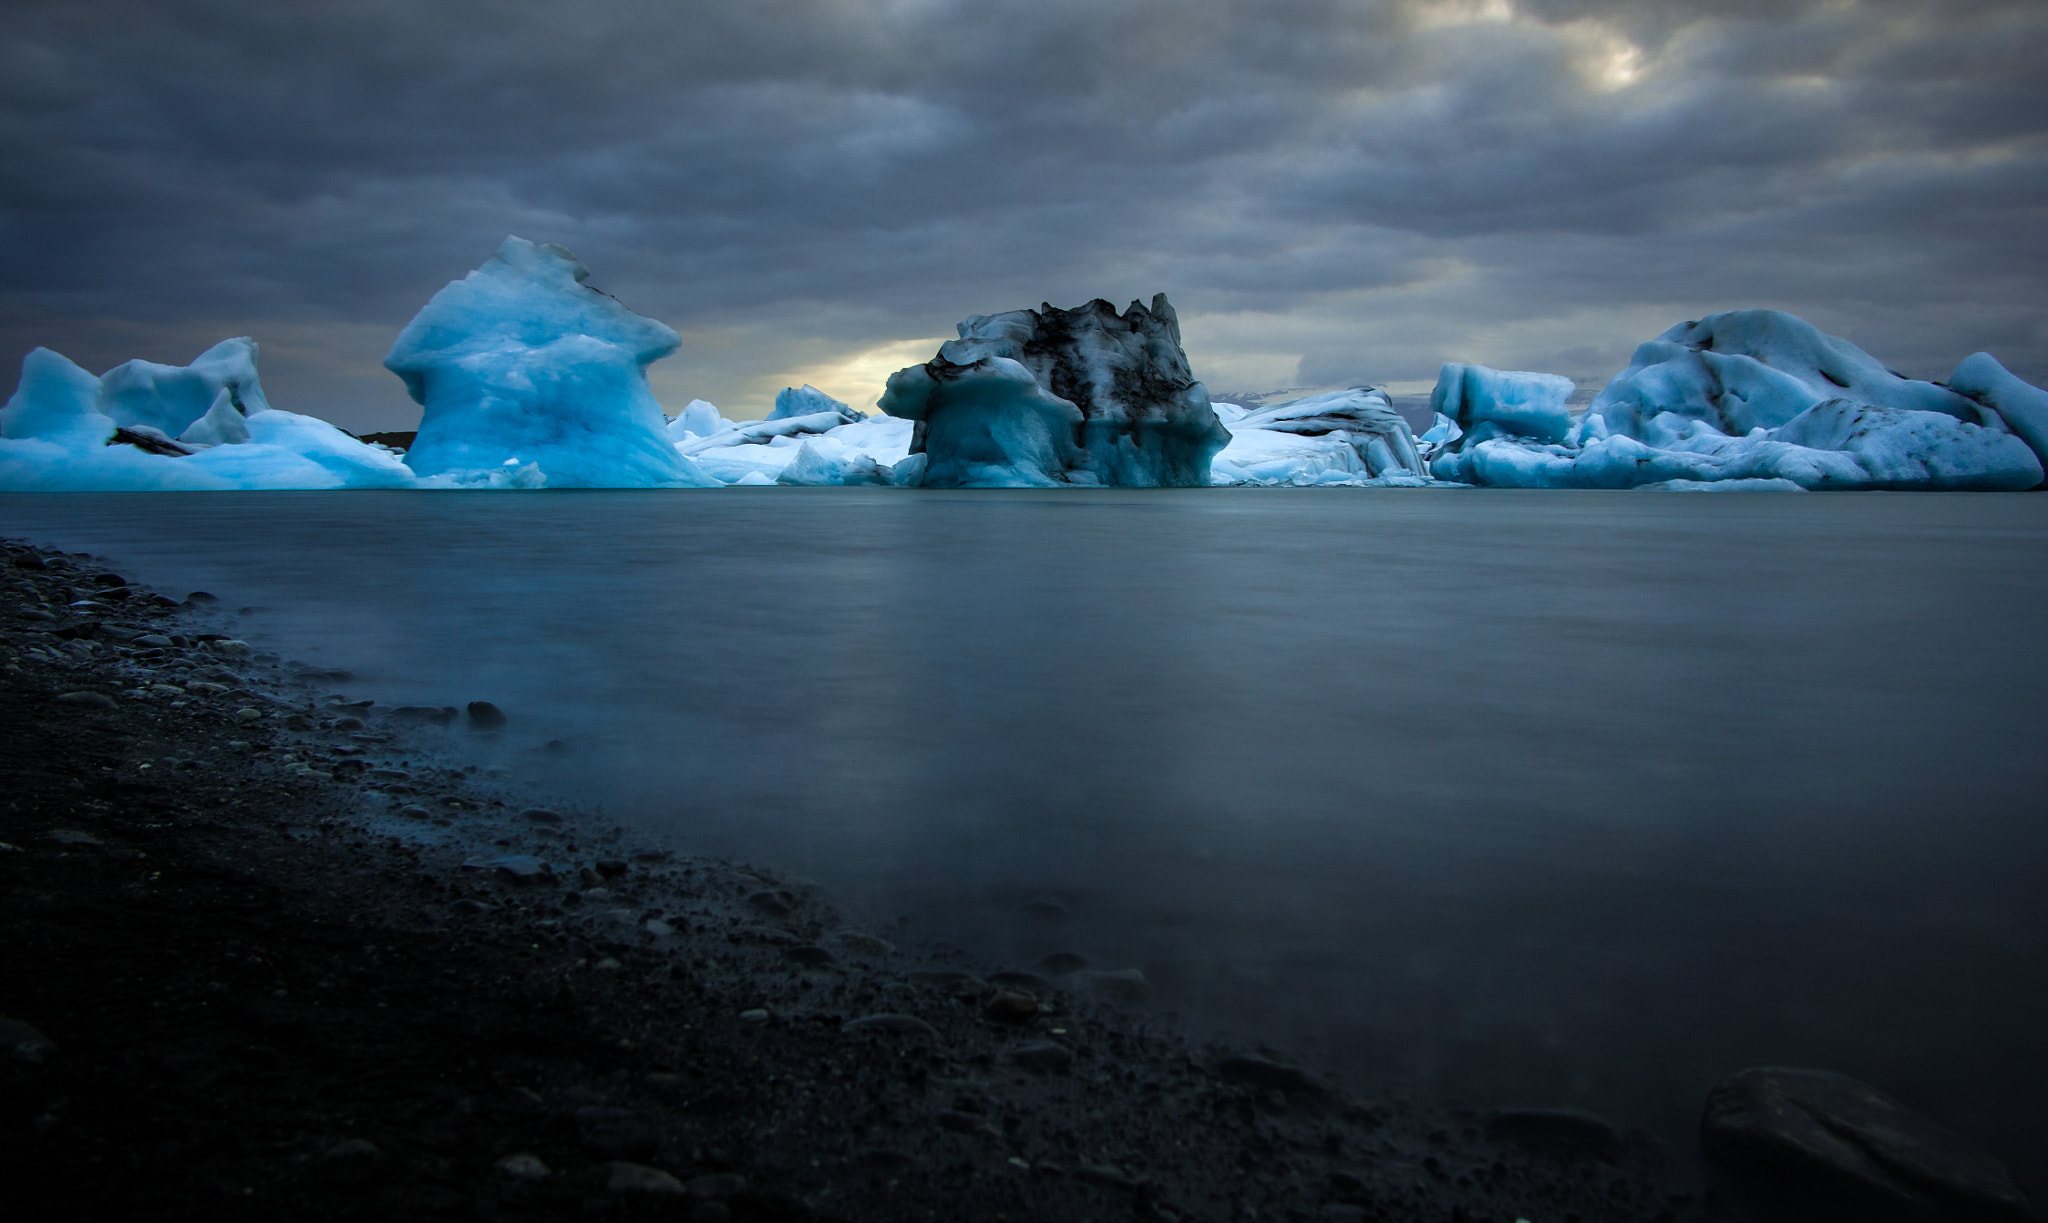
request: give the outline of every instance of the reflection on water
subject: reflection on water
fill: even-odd
[[[243,626],[298,656],[356,670],[356,694],[388,702],[499,702],[525,741],[569,740],[568,781],[643,828],[812,875],[868,905],[1026,962],[1055,949],[1140,968],[1198,1025],[1257,1035],[1372,1086],[1395,1083],[1472,1102],[1589,1107],[1682,1141],[1710,1084],[1746,1064],[1817,1064],[1871,1080],[2038,1173],[2047,1166],[2048,820],[2044,820],[2048,496],[1263,491],[1042,493],[735,489],[708,493],[187,495],[0,498],[5,531],[109,556],[148,581],[272,607]],[[1019,915],[1019,902],[1050,894],[1069,910],[1059,924]]]

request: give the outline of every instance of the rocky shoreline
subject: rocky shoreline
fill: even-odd
[[[1470,1113],[1353,1098],[1268,1050],[1198,1048],[1113,999],[1114,973],[1083,989],[1087,966],[1070,960],[1008,969],[859,927],[821,890],[750,867],[636,845],[588,814],[537,806],[512,777],[465,763],[447,722],[490,734],[504,719],[493,707],[382,710],[328,691],[346,677],[255,652],[227,635],[207,599],[145,592],[93,560],[0,541],[0,752],[7,784],[0,817],[0,1199],[7,1219],[996,1219],[1597,1221],[1699,1219],[1723,1214],[1716,1201],[1670,1188],[1655,1143],[1572,1113]]]

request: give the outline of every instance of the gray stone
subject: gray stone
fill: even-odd
[[[607,1189],[614,1194],[681,1197],[686,1193],[683,1184],[672,1175],[659,1169],[628,1161],[614,1161],[609,1166]]]
[[[56,1046],[41,1032],[24,1022],[0,1016],[0,1055],[13,1062],[34,1066],[47,1065],[56,1056]]]
[[[1073,1053],[1058,1043],[1047,1041],[1023,1045],[1011,1053],[1011,1060],[1021,1068],[1038,1073],[1055,1073],[1063,1071],[1070,1067],[1074,1059]]]
[[[1702,1148],[1711,1164],[1765,1212],[1806,1219],[2018,1222],[2035,1218],[2026,1197],[2003,1164],[1983,1150],[1865,1083],[1827,1071],[1771,1067],[1740,1071],[1710,1092],[1702,1121]]]
[[[548,809],[536,807],[532,807],[522,810],[519,814],[520,818],[532,823],[554,826],[562,824],[562,816],[558,813]]]
[[[500,1158],[494,1166],[499,1175],[511,1181],[526,1183],[538,1182],[546,1179],[552,1175],[552,1170],[537,1156],[530,1153],[517,1153]]]
[[[109,710],[116,708],[116,703],[113,698],[102,693],[89,691],[75,691],[62,694],[54,698],[60,703],[82,707]]]
[[[1286,1094],[1321,1095],[1328,1089],[1302,1069],[1250,1055],[1236,1055],[1223,1059],[1216,1069],[1222,1077],[1263,1089],[1277,1090]]]
[[[1136,969],[1115,970],[1085,970],[1072,975],[1074,981],[1099,996],[1113,1002],[1128,1005],[1140,1004],[1150,1000],[1152,993],[1151,987],[1141,971]]]
[[[841,1032],[850,1034],[863,1033],[884,1033],[920,1036],[935,1040],[939,1035],[936,1029],[928,1023],[913,1016],[897,1013],[878,1013],[855,1018],[842,1024]]]
[[[786,958],[808,967],[823,967],[835,963],[836,959],[828,949],[814,945],[800,945],[785,949]]]

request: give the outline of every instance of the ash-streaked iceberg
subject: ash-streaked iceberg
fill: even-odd
[[[909,451],[923,462],[902,464],[898,478],[928,487],[1049,487],[1072,486],[1197,487],[1211,483],[1211,459],[1229,440],[1202,384],[1194,380],[1181,344],[1177,316],[1162,293],[1148,307],[1134,301],[1122,315],[1100,298],[1071,311],[1050,306],[965,319],[932,361],[895,372],[878,406],[883,413],[916,423]]]
[[[244,337],[215,346],[189,368],[132,361],[98,378],[56,353],[40,347],[26,356],[18,389],[0,414],[0,491],[214,491],[415,487],[414,474],[387,451],[361,442],[322,420],[268,407],[255,376],[256,344]]]
[[[1782,312],[1745,309],[1679,325],[1638,348],[1631,366],[1612,381],[1560,438],[1553,417],[1532,428],[1514,412],[1488,407],[1465,425],[1445,417],[1426,436],[1432,473],[1444,480],[1504,487],[1630,488],[1676,481],[1783,480],[1807,489],[2022,490],[2042,483],[2042,460],[1990,399],[2025,400],[2003,384],[1982,402],[1947,386],[1905,378],[1855,346]],[[1510,385],[1515,375],[1474,380],[1469,366],[1446,366],[1437,394],[1448,401],[1454,379],[1465,393]]]
[[[1232,408],[1228,428],[1232,439],[1212,462],[1212,482],[1218,484],[1357,486],[1420,485],[1432,483],[1408,425],[1393,408],[1384,388],[1359,387],[1294,400],[1254,411]]]
[[[719,484],[678,451],[668,437],[665,418],[647,385],[646,368],[679,347],[677,333],[585,284],[589,271],[570,251],[509,236],[486,264],[440,290],[399,335],[384,363],[425,409],[418,435],[404,459],[416,474],[459,485],[503,486],[504,472],[532,472],[528,485],[544,480],[546,487],[711,487]]]

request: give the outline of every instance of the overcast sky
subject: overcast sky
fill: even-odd
[[[2048,3],[1984,1],[1621,0],[601,0],[471,3],[460,0],[12,0],[0,39],[1,328],[9,363],[40,343],[99,371],[130,357],[182,363],[224,336],[256,336],[271,402],[358,429],[410,428],[418,412],[379,362],[398,330],[437,288],[485,260],[507,232],[569,246],[593,269],[592,282],[683,333],[683,348],[652,371],[670,411],[701,395],[739,418],[761,415],[778,386],[808,380],[867,408],[890,370],[921,359],[968,313],[1170,294],[1196,371],[1217,393],[1374,382],[1420,390],[1447,358],[1558,372],[1597,384],[1626,364],[1633,345],[1702,312],[1751,306],[1786,308],[1922,377],[1982,348],[2039,382],[2048,372]]]

